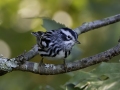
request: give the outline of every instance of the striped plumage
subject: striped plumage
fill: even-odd
[[[78,37],[77,33],[72,30],[68,28],[60,28],[62,29],[55,30],[51,30],[47,32],[42,32],[40,31],[36,32],[32,32],[33,35],[36,36],[37,40],[38,47],[39,47],[38,51],[41,56],[50,59],[48,60],[53,59],[51,60],[56,59],[54,60],[62,59],[66,58],[69,54],[70,55],[71,50],[75,43],[79,43],[79,41],[77,41]]]

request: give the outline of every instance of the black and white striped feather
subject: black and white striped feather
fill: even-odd
[[[37,43],[39,47],[38,51],[41,56],[44,57],[48,58],[49,59],[57,59],[55,60],[60,59],[66,58],[69,54],[70,55],[71,50],[74,45],[76,42],[78,43],[77,39],[78,37],[77,33],[72,30],[68,28],[60,28],[62,29],[47,31],[49,32],[42,32],[40,31],[36,32],[32,32],[33,35],[36,36],[37,40]]]

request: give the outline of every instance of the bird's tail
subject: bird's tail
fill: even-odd
[[[39,37],[44,33],[40,31],[36,32],[31,32],[32,35],[38,37]]]

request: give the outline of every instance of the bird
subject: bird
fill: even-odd
[[[78,40],[78,34],[73,30],[69,28],[58,28],[60,29],[56,29],[45,32],[39,31],[30,33],[32,34],[32,35],[36,37],[37,44],[38,48],[38,55],[39,53],[42,58],[39,65],[42,65],[44,57],[45,58],[49,60],[58,60],[63,59],[63,61],[65,69],[66,71],[66,63],[65,59],[70,55],[72,48],[75,44],[80,44],[80,42]]]

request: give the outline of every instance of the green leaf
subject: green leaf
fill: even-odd
[[[51,18],[39,17],[32,17],[28,18],[24,18],[27,19],[38,19],[43,21],[42,27],[46,29],[47,31],[57,29],[67,27],[65,25],[55,21],[56,20],[49,19]]]
[[[106,80],[110,78],[106,75],[100,75],[102,76],[98,77],[98,79],[102,80]]]
[[[120,64],[118,63],[101,63],[98,67],[89,72],[85,72],[81,71],[71,78],[68,83],[71,84],[73,84],[80,89],[85,90],[119,90],[120,88],[120,84],[119,86],[120,80]]]
[[[79,46],[78,45],[74,45],[76,46],[73,46],[71,53],[66,59],[66,61],[70,61],[68,62],[73,61],[74,61],[79,57],[80,57],[82,52]]]
[[[66,86],[66,90],[82,90],[80,89],[77,87],[76,88],[74,84],[67,84]]]
[[[120,63],[108,63],[102,62],[104,63],[101,63],[98,67],[91,71],[91,73],[93,73],[97,75],[102,75],[103,73],[106,74],[116,73],[120,73]]]
[[[63,24],[61,24],[57,22],[54,20],[52,20],[48,18],[42,18],[43,22],[43,25],[42,25],[47,31],[60,28],[67,27]]]

